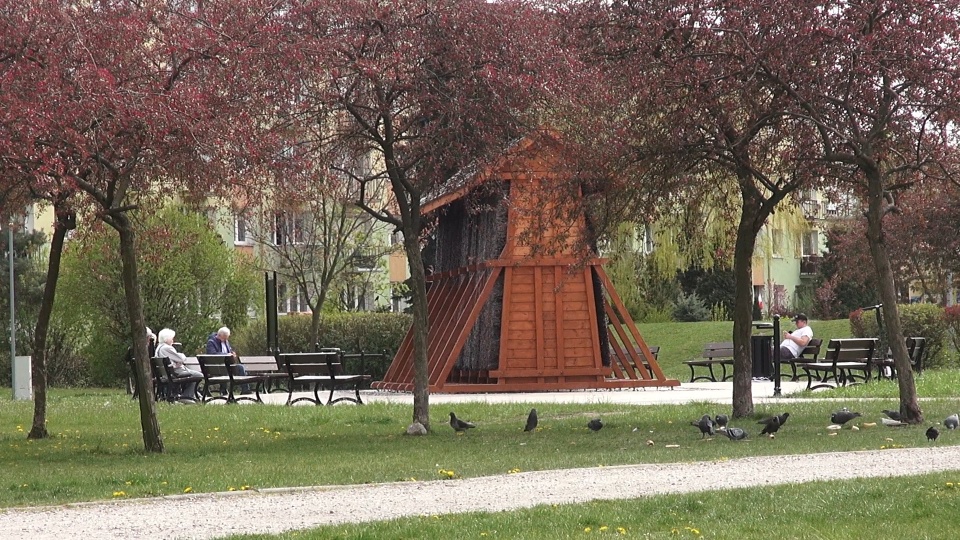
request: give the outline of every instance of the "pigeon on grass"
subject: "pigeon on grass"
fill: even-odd
[[[526,432],[534,431],[538,424],[538,416],[537,412],[535,408],[532,408],[528,416],[524,430]]]
[[[705,414],[701,417],[699,421],[693,422],[692,420],[691,425],[698,427],[701,433],[701,440],[708,435],[712,436],[715,434],[713,421],[710,416]]]
[[[834,424],[842,425],[855,418],[863,416],[858,412],[852,412],[848,409],[844,408],[845,409],[835,412],[831,415],[831,422]]]
[[[782,414],[762,419],[757,423],[766,426],[761,430],[761,435],[772,435],[777,432],[780,428],[787,420],[790,414],[786,412]]]
[[[603,424],[600,418],[596,418],[588,421],[587,427],[592,431],[596,432],[603,428]]]
[[[722,431],[726,429],[729,420],[727,415],[720,414],[715,416],[714,422],[718,430]]]
[[[944,420],[943,425],[948,429],[957,429],[960,425],[960,415],[954,414],[948,417]]]
[[[881,411],[884,414],[890,419],[897,421],[902,421],[902,417],[899,411],[887,410],[886,409]]]
[[[737,441],[745,439],[749,435],[743,429],[734,427],[729,427],[725,429],[726,436],[731,440]]]
[[[464,432],[468,429],[476,427],[476,425],[470,422],[465,421],[457,418],[454,412],[450,412],[450,425],[454,430],[455,432],[460,433]]]
[[[939,435],[939,431],[936,427],[932,426],[926,430],[926,434],[927,440],[935,442]]]

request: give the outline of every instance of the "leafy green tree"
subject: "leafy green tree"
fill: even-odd
[[[208,334],[225,324],[240,328],[246,324],[248,307],[260,296],[259,280],[253,263],[226,246],[205,216],[169,206],[155,215],[135,224],[138,241],[137,252],[146,321],[155,330],[165,327],[173,328],[189,354],[203,347]],[[65,250],[60,294],[57,299],[58,310],[83,344],[87,356],[93,364],[95,379],[102,383],[108,383],[125,374],[128,368],[121,361],[129,344],[124,293],[119,286],[121,269],[117,237],[100,224],[71,242]]]

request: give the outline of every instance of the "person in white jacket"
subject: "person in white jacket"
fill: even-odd
[[[172,373],[175,378],[202,377],[202,373],[186,368],[184,364],[186,360],[186,356],[175,349],[173,345],[175,333],[172,329],[166,328],[160,330],[157,336],[158,345],[155,353],[155,357],[166,358],[171,362],[172,369]],[[196,400],[196,394],[197,382],[189,382],[180,385],[178,399]]]

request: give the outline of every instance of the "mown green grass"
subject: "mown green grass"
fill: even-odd
[[[954,539],[960,526],[960,475],[955,471],[920,476],[892,479],[863,479],[717,491],[626,500],[597,501],[586,504],[541,506],[511,512],[459,514],[410,518],[373,523],[325,527],[279,535],[251,535],[230,537],[249,539],[426,539],[483,539],[490,538],[523,539],[610,538],[767,540],[771,538],[853,540],[867,538]],[[717,474],[723,474],[722,465],[718,465]]]
[[[881,408],[897,408],[896,399],[862,401],[853,398],[841,402],[799,401],[782,405],[757,405],[757,417],[788,411],[793,415],[776,439],[759,438],[755,417],[732,422],[752,434],[749,440],[738,444],[719,437],[704,441],[689,423],[704,414],[730,413],[727,406],[701,403],[673,406],[538,404],[542,429],[534,433],[521,432],[530,404],[467,403],[431,407],[433,433],[420,439],[401,435],[411,416],[410,405],[383,404],[325,407],[159,405],[158,415],[167,451],[161,455],[143,453],[137,404],[119,391],[52,392],[48,425],[53,437],[39,441],[26,441],[33,404],[0,399],[0,507],[46,504],[236,489],[437,479],[442,468],[462,477],[503,474],[515,469],[524,471],[620,464],[713,460],[745,456],[924,446],[926,425],[900,428],[874,427],[828,435],[829,414],[843,405],[864,413],[865,421],[878,422]],[[939,420],[958,410],[957,399],[940,399],[923,403],[928,418]],[[478,423],[478,428],[458,437],[445,423],[451,408],[464,418]],[[597,434],[586,430],[585,423],[599,415],[607,426]],[[941,435],[941,445],[960,444],[960,432]]]
[[[686,382],[690,378],[689,368],[681,362],[700,356],[706,343],[732,340],[733,322],[718,322],[666,323],[638,324],[638,328],[645,342],[650,346],[660,346],[658,361],[666,377]],[[817,337],[823,338],[826,342],[832,338],[846,338],[851,337],[848,319],[823,321],[812,320],[810,323]],[[781,330],[790,330],[794,328],[792,321],[785,319],[781,321]],[[770,334],[769,329],[755,332]]]

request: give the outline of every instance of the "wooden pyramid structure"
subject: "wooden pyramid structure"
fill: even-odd
[[[584,218],[560,219],[563,202],[556,195],[562,182],[562,146],[554,134],[542,130],[518,142],[490,168],[458,174],[447,185],[447,190],[423,205],[424,214],[437,212],[435,273],[428,275],[428,364],[430,392],[455,393],[508,392],[665,386],[679,386],[678,380],[666,379],[603,269],[603,260],[595,257],[584,260],[577,250],[586,238],[587,225]],[[383,379],[372,384],[375,389],[413,391],[413,349],[411,328]]]

